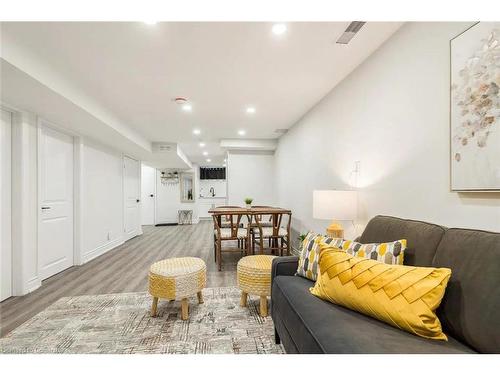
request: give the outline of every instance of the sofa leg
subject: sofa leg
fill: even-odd
[[[275,327],[274,332],[275,344],[277,345],[281,344],[281,341],[278,333]]]

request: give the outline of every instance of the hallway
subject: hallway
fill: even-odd
[[[147,291],[149,266],[156,261],[164,258],[188,256],[200,257],[207,263],[207,287],[226,286],[236,285],[236,264],[239,258],[238,254],[224,254],[223,272],[218,272],[214,261],[213,248],[212,225],[211,221],[202,221],[198,224],[182,226],[162,226],[158,227],[148,226],[143,227],[144,234],[134,238],[82,266],[72,267],[44,281],[39,289],[27,295],[18,297],[12,297],[0,303],[0,321],[2,337],[62,297],[70,296]]]

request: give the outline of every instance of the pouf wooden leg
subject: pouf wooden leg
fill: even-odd
[[[158,297],[153,297],[153,299],[151,311],[151,316],[154,317],[156,316],[157,311]]]
[[[183,298],[181,302],[181,314],[182,320],[187,320],[189,316],[188,311],[189,311],[189,307],[187,298]]]
[[[201,291],[197,292],[197,295],[199,304],[203,304],[204,303],[203,296]]]
[[[260,296],[260,314],[262,317],[266,317],[268,315],[267,302],[267,297],[265,296]]]
[[[241,294],[240,302],[240,306],[245,307],[247,306],[247,293],[242,291]]]

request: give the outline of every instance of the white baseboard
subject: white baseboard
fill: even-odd
[[[125,241],[121,238],[117,238],[117,239],[107,242],[99,246],[94,249],[87,252],[82,255],[82,264],[84,264],[97,257],[118,246],[124,243]]]
[[[26,289],[22,295],[30,293],[37,289],[41,286],[41,280],[37,277],[35,277],[27,281],[26,285]]]
[[[13,288],[12,292],[12,296],[23,296],[32,292],[41,287],[41,280],[37,277],[39,276],[36,276],[22,284],[22,286],[16,290],[16,288]]]

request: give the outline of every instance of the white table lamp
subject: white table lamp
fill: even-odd
[[[327,227],[327,234],[332,237],[343,238],[344,232],[342,225],[336,221],[354,221],[357,216],[357,192],[352,190],[348,191],[338,190],[315,190],[313,193],[313,217],[316,219],[333,220],[331,224]]]

